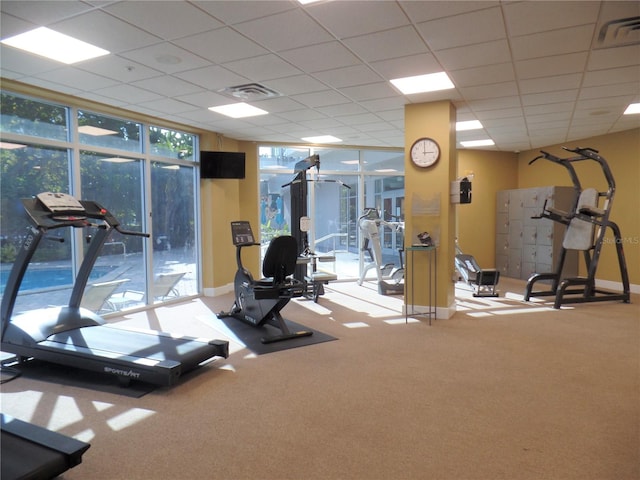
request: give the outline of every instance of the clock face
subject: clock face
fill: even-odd
[[[411,159],[416,166],[421,167],[428,167],[433,165],[438,161],[440,154],[439,146],[435,140],[428,138],[422,138],[415,141],[411,148],[410,153]]]

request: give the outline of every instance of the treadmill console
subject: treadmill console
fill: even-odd
[[[43,192],[37,195],[37,198],[44,206],[48,210],[52,213],[52,218],[60,220],[66,220],[86,218],[84,206],[74,197],[66,193]]]

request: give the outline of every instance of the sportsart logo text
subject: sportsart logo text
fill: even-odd
[[[138,379],[140,377],[140,373],[132,371],[133,370],[124,370],[105,366],[104,368],[104,372],[107,373],[114,374],[122,376],[127,377]]]

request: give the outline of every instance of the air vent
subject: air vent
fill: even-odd
[[[250,83],[248,84],[228,87],[218,91],[221,93],[245,101],[261,100],[269,98],[279,97],[281,94],[275,91],[257,83]]]
[[[611,48],[636,44],[640,44],[640,16],[635,16],[621,19],[613,20],[604,23],[600,29],[597,41],[599,49],[606,48]]]

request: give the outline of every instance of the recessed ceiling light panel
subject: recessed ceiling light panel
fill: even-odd
[[[402,93],[406,95],[412,94],[429,92],[450,89],[455,87],[445,72],[436,73],[395,79],[389,81]]]
[[[268,114],[268,112],[264,110],[252,106],[243,102],[231,104],[213,107],[209,107],[209,110],[213,111],[232,118],[242,118],[263,115]]]
[[[456,125],[456,130],[458,131],[462,131],[479,129],[483,128],[483,127],[480,121],[476,120],[471,120],[473,121],[465,121],[457,122]]]
[[[40,27],[33,30],[2,40],[2,43],[44,57],[67,64],[71,64],[109,54],[111,52],[44,27]]]
[[[460,144],[464,147],[473,147],[490,146],[494,145],[494,141],[490,139],[483,139],[483,140],[461,141]]]
[[[306,142],[319,144],[328,143],[335,143],[342,142],[342,139],[340,139],[334,136],[330,135],[320,135],[322,136],[317,136],[307,137],[301,138]]]
[[[640,103],[632,103],[634,104],[630,104],[624,112],[625,115],[632,114],[640,114]]]

